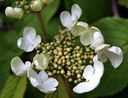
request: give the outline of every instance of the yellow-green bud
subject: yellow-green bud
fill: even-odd
[[[34,0],[30,5],[31,10],[34,11],[41,11],[43,6],[43,3],[39,0]]]

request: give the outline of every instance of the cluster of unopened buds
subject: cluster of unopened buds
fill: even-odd
[[[99,84],[104,72],[104,67],[103,63],[107,61],[107,59],[109,59],[113,67],[116,68],[122,63],[123,59],[123,55],[122,51],[119,47],[115,46],[110,46],[109,44],[105,44],[104,42],[104,38],[101,32],[98,28],[94,27],[89,27],[89,25],[85,22],[80,22],[77,20],[81,17],[82,12],[81,8],[76,4],[74,4],[71,9],[71,13],[64,11],[60,14],[60,18],[62,25],[66,28],[62,30],[58,30],[60,34],[57,35],[52,42],[46,43],[41,42],[41,38],[38,34],[37,36],[35,29],[31,27],[26,27],[23,32],[23,38],[20,38],[17,42],[18,47],[26,52],[30,52],[34,50],[35,49],[36,50],[36,54],[33,58],[33,62],[27,61],[24,64],[23,61],[18,57],[14,57],[11,62],[11,68],[14,73],[18,76],[22,76],[22,75],[26,74],[32,85],[38,89],[42,92],[47,93],[53,92],[56,90],[59,83],[56,79],[57,74],[62,76],[62,77],[67,79],[70,83],[74,83],[77,86],[73,87],[73,91],[77,93],[83,93],[91,91],[96,88]],[[80,42],[81,46],[75,44],[79,42]],[[76,40],[77,38],[78,40],[80,36],[80,41]],[[37,1],[39,0],[34,0]]]
[[[39,12],[53,1],[51,0],[34,0],[28,1],[30,0],[16,0],[16,5],[13,9],[13,7],[7,7],[5,10],[6,17],[7,16],[13,18],[21,19],[23,17],[24,13],[35,12]]]

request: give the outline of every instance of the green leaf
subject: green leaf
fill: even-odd
[[[47,6],[47,7],[42,10],[42,15],[45,22],[49,22],[52,17],[53,19],[53,17],[57,12],[60,4],[60,0],[53,0],[53,2]]]
[[[128,29],[127,24],[128,26],[128,20],[123,19],[119,18],[105,18],[94,24],[94,25],[100,29],[103,34],[105,38],[105,43],[106,43],[117,46],[121,47],[123,49],[124,57],[123,63],[116,69],[113,68],[109,60],[104,64],[105,66],[105,71],[103,77],[102,77],[100,85],[94,90],[88,93],[81,95],[80,96],[88,98],[99,97],[107,96],[111,95],[111,96],[121,91],[126,87],[127,87],[128,81],[128,76],[127,78],[128,70],[128,59],[127,61],[128,55],[128,37],[127,39],[128,33]]]
[[[16,56],[20,55],[22,52],[23,51],[18,51],[18,48],[16,44],[17,42],[16,43],[17,37],[17,32],[13,30],[9,31],[2,31],[1,29],[0,44],[1,45],[0,52],[1,56],[0,57],[0,65],[1,63],[0,68],[0,81],[1,79],[0,84],[0,93],[4,85],[6,80],[9,76],[10,72],[10,62],[13,57]]]
[[[128,0],[118,0],[119,4],[128,8]]]
[[[45,95],[45,98],[69,98],[69,96],[67,94],[66,88],[63,78],[61,76],[57,76],[57,79],[59,83],[57,90],[55,92],[48,94]]]
[[[104,17],[109,16],[110,16],[112,12],[111,1],[112,0],[97,0],[99,1],[95,0],[65,0],[65,4],[66,8],[70,11],[72,5],[76,3],[76,4],[80,4],[79,5],[82,9],[82,15],[80,20],[85,21],[89,23],[95,22],[96,21]]]
[[[7,81],[6,84],[6,85],[2,91],[1,94],[1,98],[24,98],[24,94],[26,87],[26,82],[27,84],[26,79],[26,77],[25,76],[20,78],[15,76],[10,76]]]

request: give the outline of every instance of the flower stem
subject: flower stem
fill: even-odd
[[[69,98],[72,98],[71,91],[68,80],[66,79],[64,79],[64,81],[67,91],[67,95],[68,93]]]
[[[49,41],[47,39],[45,27],[43,21],[41,14],[41,12],[38,12],[37,15],[38,20],[42,30],[42,36],[44,43],[47,43]]]
[[[119,13],[118,7],[117,0],[111,0],[112,4],[113,15],[116,17],[119,17],[120,16]]]

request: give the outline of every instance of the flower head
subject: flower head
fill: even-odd
[[[24,63],[22,61],[19,57],[14,57],[11,61],[11,67],[12,71],[16,74],[14,75],[21,76],[27,73],[27,72],[31,66],[31,62],[27,61]]]
[[[100,46],[96,47],[95,51],[97,54],[97,58],[103,62],[104,62],[108,59],[107,58],[111,61],[113,67],[116,68],[122,63],[123,59],[123,53],[121,49],[122,48],[120,48],[116,46],[109,47],[111,46],[108,44],[101,44],[103,45],[98,45]]]
[[[23,17],[24,11],[20,8],[14,7],[16,8],[8,7],[5,9],[5,12],[6,16],[14,18],[21,19]]]
[[[12,59],[11,64],[11,68],[14,73],[18,76],[20,76],[27,73],[27,76],[31,83],[33,87],[34,87],[45,93],[50,93],[56,91],[58,85],[58,81],[54,78],[51,78],[57,75],[61,75],[64,79],[65,77],[67,81],[72,82],[77,85],[73,88],[73,91],[80,94],[94,90],[99,84],[104,72],[104,67],[103,62],[105,62],[108,58],[111,62],[114,67],[118,67],[121,63],[123,59],[123,55],[122,51],[119,47],[115,46],[110,47],[110,45],[106,44],[104,44],[104,38],[99,29],[95,27],[89,27],[87,23],[85,22],[79,22],[78,20],[80,17],[82,13],[81,8],[76,4],[74,4],[71,9],[71,15],[68,11],[63,11],[60,16],[61,21],[63,25],[63,26],[67,28],[66,30],[59,30],[60,34],[58,34],[52,42],[48,43],[41,43],[41,38],[38,34],[37,36],[35,29],[31,27],[26,27],[24,30],[23,34],[23,38],[20,38],[17,42],[18,47],[23,50],[27,52],[31,52],[35,49],[37,54],[34,56],[32,64],[28,61],[24,63],[22,61],[19,57],[16,57]],[[40,11],[42,8],[42,3],[46,5],[47,3],[51,1],[52,0],[33,0],[31,6],[31,10],[36,11]],[[81,44],[85,46],[86,47],[84,47],[80,45],[75,46],[77,42],[75,40],[76,36],[80,36],[80,40]]]
[[[99,85],[101,77],[102,77],[104,71],[104,67],[102,62],[98,61],[95,61],[94,64],[94,66],[90,65],[86,66],[85,70],[84,68],[83,77],[87,80],[84,82],[82,82],[78,84],[78,85],[73,88],[73,91],[77,93],[83,93],[91,91],[97,87]]]
[[[34,71],[31,69],[30,68],[28,75],[28,77],[32,85],[33,86],[37,88],[42,92],[46,93],[50,93],[55,91],[57,86],[58,86],[58,81],[57,80],[53,78],[49,78],[47,73],[44,71],[43,70],[38,73],[40,74],[38,74]]]
[[[30,27],[26,27],[23,32],[23,38],[19,38],[19,41],[18,39],[17,44],[19,48],[24,50],[25,52],[29,52],[33,51],[36,46],[41,42],[41,38],[38,34],[36,37],[36,32],[34,28]]]

